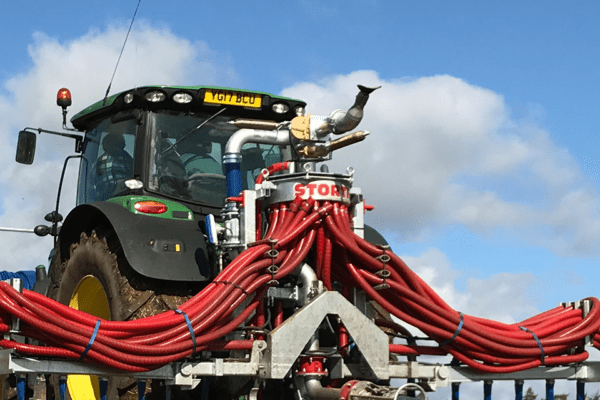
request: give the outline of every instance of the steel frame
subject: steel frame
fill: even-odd
[[[331,378],[344,378],[375,380],[400,379],[413,379],[430,391],[456,383],[483,381],[566,380],[577,380],[581,382],[600,382],[600,362],[587,362],[571,365],[536,368],[508,374],[490,374],[481,372],[465,366],[453,366],[446,364],[432,364],[413,361],[403,362],[390,361],[388,336],[354,305],[337,291],[321,293],[282,324],[267,335],[266,340],[255,340],[251,351],[242,358],[211,358],[211,352],[202,352],[203,360],[175,362],[152,371],[140,373],[126,373],[78,361],[69,361],[23,357],[11,349],[0,350],[0,375],[12,374],[23,375],[57,374],[62,375],[76,374],[97,375],[102,377],[115,376],[129,376],[139,379],[163,379],[167,385],[175,385],[191,389],[197,386],[203,376],[243,376],[258,379],[282,379],[292,376],[299,357],[307,354],[307,345],[324,320],[329,315],[337,316],[348,330],[362,356],[358,364],[346,364],[339,354],[328,356],[329,374]]]

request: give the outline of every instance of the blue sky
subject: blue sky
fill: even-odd
[[[562,302],[598,295],[600,223],[600,134],[600,46],[600,5],[593,1],[502,1],[374,1],[216,2],[143,0],[113,86],[113,92],[144,84],[219,84],[305,98],[310,112],[327,116],[335,108],[347,109],[353,102],[357,84],[384,86],[373,95],[360,128],[373,131],[363,146],[338,152],[331,164],[339,170],[351,165],[357,170],[357,184],[376,209],[366,218],[386,234],[396,250],[458,309],[479,315],[515,321]],[[26,125],[60,129],[60,114],[53,102],[56,90],[64,85],[73,89],[74,101],[70,115],[103,96],[137,1],[70,1],[9,3],[3,6],[0,70],[0,139],[4,145],[0,159],[0,226],[29,227],[39,223],[52,207],[62,160],[73,149],[70,141],[40,136],[36,163],[30,167],[14,165],[15,134]],[[5,249],[0,254],[8,270],[25,269],[44,262],[50,242],[26,235],[0,233]],[[73,205],[74,187],[66,188],[63,215]]]

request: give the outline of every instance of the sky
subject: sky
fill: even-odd
[[[363,143],[338,151],[329,165],[332,172],[355,168],[355,183],[375,209],[367,214],[367,222],[385,234],[393,249],[458,311],[508,322],[518,321],[563,302],[598,295],[600,248],[600,134],[600,46],[600,5],[594,1],[413,1],[241,1],[217,2],[142,0],[110,93],[148,84],[230,86],[305,99],[309,113],[323,115],[352,106],[359,84],[383,87],[372,94],[360,127],[372,133]],[[54,99],[58,88],[69,87],[74,95],[70,116],[104,96],[138,0],[11,2],[3,7],[0,48],[0,210],[0,227],[33,228],[54,208],[60,173],[65,157],[74,153],[73,141],[40,134],[34,165],[24,166],[13,162],[18,131],[26,127],[60,130],[62,117]],[[1,232],[0,269],[15,271],[46,263],[52,240],[30,234]],[[74,205],[77,164],[72,163],[67,171],[60,210],[64,216]]]

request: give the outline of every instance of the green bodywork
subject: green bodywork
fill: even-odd
[[[112,198],[105,201],[121,205],[132,213],[145,215],[159,218],[177,220],[193,220],[193,214],[191,210],[185,206],[177,202],[162,198],[158,198],[149,196],[131,195],[126,195]],[[166,212],[159,214],[149,214],[140,212],[135,209],[135,204],[141,201],[155,201],[164,204],[167,208]]]

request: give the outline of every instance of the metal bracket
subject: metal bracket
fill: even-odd
[[[286,305],[290,305],[292,306],[296,305],[299,300],[299,290],[297,284],[292,287],[279,287],[273,286],[269,287],[267,293],[267,297],[269,300],[269,305],[273,306],[276,300],[282,300]]]
[[[12,319],[12,321],[10,329],[10,333],[13,334],[19,334],[21,330],[21,320],[15,316],[13,314]],[[17,292],[22,293],[23,291],[23,283],[21,279],[19,278],[10,278],[9,283]]]
[[[567,302],[559,303],[559,306],[568,307],[572,307],[575,309],[582,309],[582,318],[584,318],[588,315],[591,310],[592,302],[591,300],[583,299],[583,300],[571,302]],[[589,335],[584,338],[584,346],[593,346],[593,335]]]
[[[557,380],[563,379],[570,380],[578,380],[588,382],[600,382],[600,362],[589,362],[570,365],[546,367],[540,367],[508,374],[490,374],[474,370],[465,366],[455,367],[450,365],[450,380],[453,382],[466,382],[490,380],[492,381],[505,380],[513,381],[516,380],[548,380],[552,379]]]
[[[387,335],[338,292],[325,292],[306,305],[269,334],[267,338],[268,345],[266,357],[267,367],[261,371],[261,376],[270,379],[282,379],[287,376],[296,360],[327,315],[337,315],[349,332],[362,355],[365,363],[365,368],[361,368],[361,376],[372,379],[389,379],[389,347]]]

